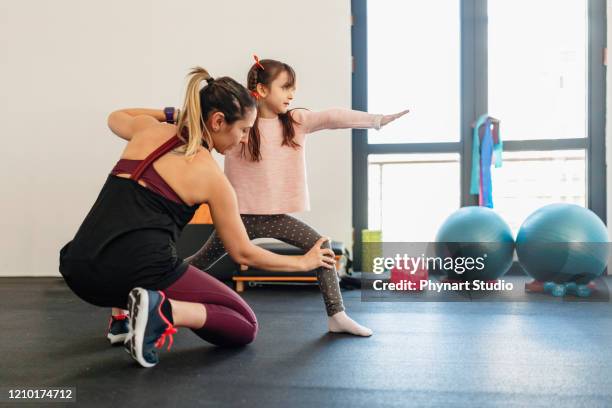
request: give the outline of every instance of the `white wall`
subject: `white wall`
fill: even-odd
[[[264,0],[253,2],[235,0],[215,1],[109,1],[103,2],[22,0],[0,2],[0,133],[3,145],[0,163],[0,217],[2,232],[0,251],[0,276],[57,276],[59,248],[72,238],[95,199],[107,175],[125,144],[106,128],[106,115],[114,109],[133,106],[158,107],[181,104],[187,70],[196,64],[204,66],[214,75],[230,75],[243,82],[253,54],[288,61],[298,73],[298,91],[294,105],[315,110],[338,106],[350,107],[350,4],[348,0],[295,2]],[[307,147],[312,211],[298,216],[326,235],[351,243],[351,155],[350,130],[339,130],[311,134]]]

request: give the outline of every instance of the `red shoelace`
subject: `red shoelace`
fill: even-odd
[[[157,291],[162,296],[162,300],[159,304],[158,308],[158,312],[161,317],[166,323],[167,327],[156,342],[155,345],[156,348],[161,348],[165,343],[167,337],[169,337],[169,342],[167,350],[171,350],[170,349],[173,343],[173,335],[177,333],[177,329],[173,325],[164,315],[161,310],[162,305],[166,299],[166,295],[163,291]]]
[[[172,325],[170,324],[162,334],[156,342],[155,345],[156,348],[162,348],[164,345],[167,337],[169,338],[169,342],[167,350],[171,350],[170,349],[173,343],[173,335],[177,333],[177,329]]]

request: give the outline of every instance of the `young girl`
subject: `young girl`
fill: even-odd
[[[255,63],[248,72],[247,87],[258,101],[257,119],[250,132],[248,145],[230,150],[225,156],[225,173],[236,191],[240,213],[250,239],[263,238],[274,238],[303,249],[309,248],[322,236],[313,229],[288,213],[309,211],[309,200],[306,179],[305,152],[306,135],[324,129],[353,128],[379,128],[406,114],[408,110],[392,115],[376,115],[345,109],[333,109],[316,113],[305,109],[288,110],[294,96],[296,80],[295,71],[288,64],[268,59],[259,61],[255,55]],[[372,331],[351,319],[345,312],[336,271],[319,268],[316,273],[328,316],[328,330],[334,332],[345,332],[361,336],[370,336]],[[187,260],[192,264],[205,269],[224,254],[225,248],[214,232],[201,250]]]
[[[232,257],[245,263],[273,270],[330,268],[333,263],[333,251],[319,248],[321,241],[302,257],[279,256],[251,244],[239,215],[235,192],[210,153],[213,148],[222,154],[245,141],[256,117],[255,102],[244,87],[229,77],[214,79],[201,67],[191,72],[184,108],[186,113],[177,125],[161,123],[165,116],[163,111],[151,109],[124,109],[111,113],[108,119],[109,129],[128,142],[117,164],[108,177],[95,203],[71,242],[65,245],[60,251],[60,271],[69,287],[82,299],[97,306],[129,309],[129,332],[126,343],[129,352],[143,367],[150,367],[158,363],[157,351],[169,336],[171,346],[176,327],[188,327],[204,340],[217,345],[244,345],[254,340],[258,329],[256,317],[244,300],[229,288],[204,272],[186,263],[176,255],[175,242],[181,231],[193,216],[200,203],[208,202],[216,229]]]

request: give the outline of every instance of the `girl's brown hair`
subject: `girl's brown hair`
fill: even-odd
[[[296,76],[295,72],[291,66],[282,62],[270,59],[264,59],[253,65],[248,72],[247,79],[247,88],[252,92],[257,92],[257,85],[260,84],[270,87],[272,82],[284,71],[288,74],[289,80],[284,86],[292,87],[295,86]],[[258,128],[258,118],[257,118],[249,133],[249,138],[248,147],[242,146],[242,155],[245,157],[247,148],[250,161],[259,161],[262,159],[260,149],[260,134]],[[295,136],[295,131],[293,125],[297,123],[293,118],[290,111],[278,115],[283,128],[283,140],[282,144],[296,149],[301,146],[294,140]]]

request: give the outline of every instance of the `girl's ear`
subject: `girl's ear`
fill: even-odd
[[[212,129],[214,132],[218,132],[221,128],[222,126],[225,122],[225,117],[223,113],[218,111],[212,114],[210,120]]]
[[[256,87],[257,93],[263,98],[267,97],[269,90],[266,86],[260,83],[258,83]]]

